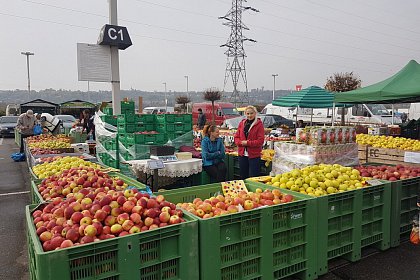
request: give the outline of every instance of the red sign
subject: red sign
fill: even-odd
[[[296,85],[295,87],[296,91],[300,91],[302,89],[302,85]]]

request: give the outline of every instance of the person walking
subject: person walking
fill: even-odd
[[[242,120],[239,125],[234,137],[234,141],[238,148],[240,172],[241,179],[245,179],[251,177],[255,177],[260,175],[260,164],[262,147],[264,142],[264,127],[262,121],[257,116],[257,109],[253,106],[246,106],[245,113],[246,119]]]
[[[219,128],[214,125],[206,125],[203,130],[203,135],[205,135],[201,143],[202,153],[202,161],[204,169],[210,177],[212,182],[222,182],[226,181],[226,177],[227,169],[225,163],[224,164],[225,150],[224,145],[222,140],[219,136]]]
[[[200,130],[203,129],[206,123],[206,117],[201,108],[199,108],[198,111],[198,119],[197,123],[198,127]]]
[[[82,134],[85,129],[89,139],[95,140],[95,129],[94,120],[94,116],[91,115],[89,110],[87,109],[86,108],[83,112],[83,129]]]
[[[32,110],[27,110],[27,112],[20,115],[18,119],[16,129],[19,129],[18,130],[20,134],[20,153],[24,153],[24,141],[23,139],[34,135],[33,132],[34,127],[36,123],[36,119]]]

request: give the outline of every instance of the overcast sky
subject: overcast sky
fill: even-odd
[[[273,89],[273,74],[277,74],[276,89],[289,89],[300,83],[305,87],[312,85],[323,86],[327,78],[335,72],[354,72],[361,78],[363,87],[382,80],[398,71],[412,59],[420,61],[420,1],[362,0],[249,0],[245,5],[254,7],[261,12],[243,12],[243,22],[250,28],[243,35],[258,42],[245,44],[248,89]],[[223,88],[226,63],[225,49],[218,47],[227,41],[230,31],[218,17],[226,14],[231,7],[231,0],[119,0],[118,5],[119,24],[128,28],[133,44],[130,48],[120,52],[121,89],[132,88],[149,91],[163,91],[165,81],[168,90],[185,91],[187,82],[184,76],[189,75],[189,90],[198,91],[211,87]],[[37,0],[0,0],[1,51],[0,56],[0,89],[25,89],[27,85],[26,60],[21,51],[35,52],[30,58],[31,88],[37,90],[49,88],[79,90],[87,90],[87,82],[78,82],[76,43],[95,43],[101,28],[108,20],[108,0],[73,0],[69,1]],[[90,83],[90,90],[110,90],[111,86],[106,83]],[[231,90],[231,81],[226,89]]]

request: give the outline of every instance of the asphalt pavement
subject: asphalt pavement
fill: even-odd
[[[0,241],[0,280],[18,280],[29,279],[26,239],[25,208],[30,202],[29,192],[30,180],[26,161],[17,163],[10,158],[11,154],[19,151],[13,139],[6,139],[0,138]],[[369,254],[357,262],[351,263],[339,259],[332,262],[330,267],[331,271],[318,279],[322,280],[363,280],[367,279],[372,280],[376,279],[387,280],[416,280],[420,279],[420,246],[415,246],[408,242],[404,242],[398,247],[381,252],[374,250],[368,250],[364,253]]]

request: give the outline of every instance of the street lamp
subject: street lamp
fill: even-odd
[[[28,85],[28,93],[30,96],[30,78],[29,63],[29,57],[30,55],[34,55],[34,53],[28,52],[21,52],[21,54],[26,56],[27,64],[27,69]]]
[[[273,101],[275,98],[275,83],[276,77],[279,75],[277,74],[272,74],[273,78]]]
[[[186,86],[187,96],[189,99],[189,95],[188,82],[188,78],[189,78],[187,75],[183,77],[186,78]]]
[[[167,84],[168,83],[164,82],[163,83],[165,87],[165,112],[167,112]]]

